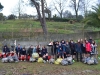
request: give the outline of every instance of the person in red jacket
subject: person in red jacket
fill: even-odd
[[[91,45],[87,40],[86,42],[86,46],[85,44],[86,50],[86,56],[89,57],[90,55],[90,53],[92,49],[91,50]]]

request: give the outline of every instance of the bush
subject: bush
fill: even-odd
[[[8,16],[8,20],[15,20],[16,18],[16,16],[12,14]]]
[[[46,18],[46,20],[58,22],[69,22],[71,20],[77,20],[75,19],[64,18],[60,18],[56,17],[57,18],[53,17],[55,18],[49,18],[51,19]]]

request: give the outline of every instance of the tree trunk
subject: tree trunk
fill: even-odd
[[[41,24],[45,35],[47,35],[48,31],[47,33],[46,21],[45,18],[44,5],[44,0],[41,0],[42,8],[42,23]]]
[[[75,11],[76,16],[76,20],[78,20],[78,11]]]
[[[47,31],[46,23],[45,19],[44,6],[44,0],[41,0],[42,8],[42,13],[41,15],[39,3],[35,2],[35,0],[31,0],[34,4],[36,8],[39,18],[41,26],[42,26],[43,32],[46,36],[48,32]]]

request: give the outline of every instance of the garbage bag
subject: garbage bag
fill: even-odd
[[[34,58],[30,57],[29,61],[31,62],[35,62],[37,60]]]
[[[6,57],[7,58],[2,58],[2,62],[4,63],[8,62],[8,58]]]
[[[32,56],[34,58],[39,58],[39,54],[37,53],[33,53]]]
[[[61,65],[65,66],[68,65],[68,61],[67,61],[63,59],[61,62]]]
[[[50,64],[54,64],[55,60],[56,59],[51,58],[49,61]]]
[[[43,58],[39,57],[41,58],[38,58],[37,62],[42,63],[43,62]]]

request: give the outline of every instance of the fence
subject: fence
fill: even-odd
[[[37,34],[30,32],[13,32],[15,33],[9,32],[2,32],[4,33],[0,32],[0,41],[4,40],[5,39],[15,39],[20,40],[23,41],[21,40],[26,41],[32,40],[35,41],[42,41],[49,40],[47,41],[55,40],[59,40],[63,39],[68,40],[72,39],[76,40],[80,38],[85,38],[83,37],[89,38],[90,36],[94,39],[99,39],[100,37],[100,31],[95,31],[97,32],[89,32],[79,33],[65,34],[48,34],[48,36],[46,37],[41,33],[37,33]]]
[[[46,37],[42,35],[44,34],[38,33],[40,34],[35,34],[27,32],[23,32],[15,33],[8,32],[0,33],[0,42],[1,40],[0,45],[0,49],[2,49],[2,45],[3,45],[7,44],[10,48],[12,44],[13,46],[14,44],[15,39],[17,42],[16,44],[20,43],[21,45],[27,47],[27,48],[31,45],[38,45],[39,44],[46,45],[51,41],[55,41],[65,39],[63,40],[68,40],[72,39],[75,40],[86,37],[87,38],[91,37],[90,36],[94,39],[100,39],[100,31],[96,31],[98,32],[88,32],[80,33],[66,34],[48,34],[48,36]],[[50,47],[48,47],[49,53],[50,51]]]

